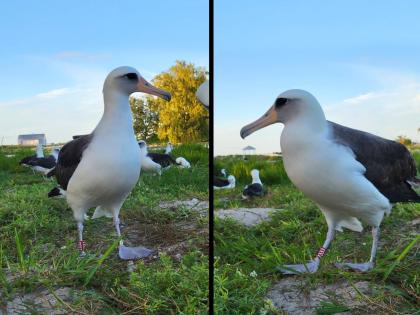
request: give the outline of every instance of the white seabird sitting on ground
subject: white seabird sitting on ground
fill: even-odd
[[[140,148],[140,152],[141,158],[142,159],[141,168],[145,170],[146,171],[153,171],[161,175],[162,172],[162,168],[160,164],[156,163],[148,156],[146,155],[148,154],[147,145],[145,141],[142,140],[138,142]]]
[[[389,214],[392,207],[391,203],[400,202],[420,202],[420,198],[412,188],[410,183],[420,183],[416,176],[416,166],[408,150],[401,144],[364,132],[346,127],[326,120],[323,110],[314,96],[304,90],[289,90],[279,95],[274,104],[260,119],[242,128],[240,137],[244,138],[257,130],[277,122],[283,123],[284,127],[280,141],[285,169],[292,182],[307,196],[317,203],[326,218],[328,226],[327,238],[315,258],[307,264],[287,265],[280,269],[283,273],[290,274],[305,272],[316,272],[322,257],[333,239],[335,230],[341,231],[343,227],[359,232],[363,229],[359,219],[372,226],[373,241],[370,259],[367,263],[353,263],[337,264],[338,267],[347,267],[362,271],[373,268],[379,236],[379,226],[385,214]]]
[[[89,208],[96,207],[94,217],[104,215],[113,217],[115,227],[118,237],[121,237],[119,214],[122,205],[129,194],[138,181],[141,167],[140,150],[134,134],[132,114],[129,103],[129,95],[135,92],[142,92],[154,95],[170,101],[170,94],[151,85],[132,67],[118,67],[107,76],[103,86],[104,106],[104,113],[99,123],[91,134],[79,137],[63,146],[60,152],[55,172],[56,177],[61,189],[65,191],[66,199],[73,211],[74,217],[77,222],[79,237],[79,250],[84,254],[85,244],[83,237],[83,223],[86,212]],[[119,249],[119,256],[123,259],[132,259],[146,257],[153,252],[143,247],[132,248],[124,246],[121,239]]]
[[[196,96],[198,99],[208,111],[209,107],[209,81],[207,80],[201,84],[196,93]]]
[[[248,199],[249,197],[253,197],[257,196],[260,197],[264,195],[263,185],[261,181],[259,175],[259,171],[256,169],[251,170],[252,182],[250,185],[246,185],[242,194],[242,198],[244,199]]]
[[[175,159],[176,162],[180,167],[185,168],[190,168],[191,166],[191,165],[186,159],[182,157],[179,157]]]

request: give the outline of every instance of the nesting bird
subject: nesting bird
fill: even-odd
[[[133,127],[133,120],[128,97],[135,92],[142,92],[154,95],[169,101],[171,97],[169,93],[153,86],[144,79],[136,69],[129,67],[119,67],[108,74],[103,85],[104,111],[102,118],[91,134],[79,137],[69,142],[61,149],[55,171],[55,175],[60,188],[64,191],[67,202],[72,209],[77,225],[79,237],[78,243],[80,251],[84,254],[85,244],[83,237],[84,217],[89,208],[96,207],[94,217],[104,216],[112,216],[118,237],[121,237],[119,214],[121,207],[128,195],[137,183],[140,174],[141,164],[140,148],[135,138]],[[132,259],[146,257],[153,252],[145,247],[126,247],[121,239],[119,247],[119,256],[123,259]]]
[[[246,185],[242,194],[242,199],[247,199],[251,197],[256,197],[256,196],[260,197],[264,195],[263,185],[261,181],[259,175],[259,171],[256,169],[251,170],[252,182],[250,185]]]
[[[38,142],[36,150],[36,154],[34,155],[28,156],[22,159],[19,163],[19,164],[24,166],[28,166],[30,165],[28,163],[32,160],[38,158],[42,158],[44,157],[43,146],[40,142]]]
[[[33,170],[41,173],[45,175],[46,175],[55,168],[59,153],[60,149],[58,148],[54,148],[49,156],[45,157],[34,158],[27,162],[27,165],[33,169]]]
[[[226,178],[221,178],[214,176],[213,177],[213,188],[217,190],[218,189],[231,189],[235,188],[236,182],[236,180],[234,176],[232,175],[230,175]]]
[[[146,171],[153,171],[161,175],[162,171],[162,169],[161,165],[153,161],[148,155],[147,145],[145,141],[142,140],[138,142],[140,149],[140,155],[142,160],[141,167],[143,169]]]
[[[283,273],[290,274],[305,272],[316,272],[322,257],[333,239],[336,230],[341,231],[343,227],[360,232],[363,228],[360,220],[372,227],[373,242],[369,261],[365,263],[351,263],[337,264],[337,266],[363,271],[373,268],[379,238],[380,224],[385,214],[389,214],[394,202],[420,202],[420,197],[411,186],[420,182],[416,175],[416,166],[409,152],[402,144],[373,135],[369,133],[349,128],[326,120],[323,110],[314,96],[304,90],[288,90],[278,96],[274,103],[264,115],[254,122],[242,128],[241,137],[243,138],[264,127],[280,121],[284,126],[280,141],[285,169],[292,182],[308,197],[317,203],[325,217],[328,225],[328,233],[325,241],[314,259],[306,264],[286,265],[280,269]]]

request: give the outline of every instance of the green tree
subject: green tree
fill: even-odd
[[[405,136],[400,135],[400,136],[397,137],[396,141],[404,145],[409,146],[412,144],[412,140],[409,138]]]
[[[134,127],[135,132],[137,139],[144,140],[149,143],[158,141],[157,132],[159,115],[158,114],[157,108],[154,107],[152,103],[148,102],[148,98],[140,98],[130,97],[130,105],[132,110]]]
[[[172,98],[169,103],[159,98],[147,97],[148,102],[153,108],[157,108],[159,113],[159,121],[157,129],[157,134],[160,140],[168,140],[174,143],[181,143],[203,141],[208,141],[209,129],[208,113],[198,101],[195,94],[200,84],[206,80],[206,74],[205,69],[195,67],[192,63],[188,63],[184,61],[176,61],[176,64],[167,71],[156,76],[153,80],[153,85],[171,92]]]

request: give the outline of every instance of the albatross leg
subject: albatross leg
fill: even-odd
[[[119,248],[119,257],[124,260],[129,260],[143,258],[150,256],[153,252],[153,251],[141,246],[137,247],[128,247],[124,246],[122,238],[120,241]],[[119,215],[115,214],[113,219],[116,230],[118,237],[121,237],[120,225],[120,221],[118,216]]]
[[[371,251],[371,255],[369,261],[364,263],[337,263],[334,265],[338,268],[343,269],[351,269],[364,272],[369,270],[373,268],[374,266],[374,262],[376,255],[380,231],[379,227],[372,227],[372,237],[373,239]]]
[[[83,222],[79,221],[77,223],[79,237],[78,246],[77,246],[80,251],[80,255],[83,256],[85,256],[86,253],[85,252],[86,244],[84,240],[83,239],[83,228],[84,230]]]
[[[320,262],[321,257],[324,256],[325,253],[334,237],[335,233],[334,228],[329,226],[326,239],[324,243],[318,252],[314,260],[312,260],[305,264],[284,265],[276,269],[285,274],[292,274],[311,273],[315,273],[318,269]]]

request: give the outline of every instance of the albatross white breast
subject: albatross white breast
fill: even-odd
[[[325,216],[328,226],[327,238],[315,258],[307,264],[287,265],[280,269],[285,273],[315,272],[318,268],[321,259],[333,238],[336,229],[341,231],[343,227],[356,231],[362,231],[362,226],[360,220],[372,226],[373,241],[370,260],[366,263],[358,264],[353,263],[337,264],[338,267],[346,267],[362,271],[368,270],[373,267],[379,236],[379,226],[385,214],[389,214],[393,202],[420,202],[420,198],[409,184],[417,181],[415,164],[408,150],[401,144],[364,132],[342,126],[326,120],[322,109],[315,97],[303,90],[289,90],[279,95],[274,104],[260,119],[242,128],[241,133],[242,139],[257,130],[279,121],[285,125],[280,140],[285,169],[292,182],[307,196],[316,202]]]
[[[85,243],[83,239],[83,222],[86,212],[89,208],[96,207],[94,217],[103,216],[112,216],[118,236],[121,236],[119,224],[119,211],[126,198],[137,182],[141,167],[140,149],[134,135],[132,114],[129,104],[129,95],[135,92],[142,92],[155,95],[166,100],[170,100],[170,94],[151,85],[132,67],[118,67],[107,76],[103,86],[104,106],[104,114],[92,134],[81,136],[68,143],[61,149],[55,171],[55,175],[60,187],[64,191],[68,203],[72,209],[78,227],[79,237],[79,249],[84,253]],[[119,254],[122,259],[131,259],[144,257],[149,255],[151,251],[143,247],[130,248],[124,246],[121,240],[119,248]]]

